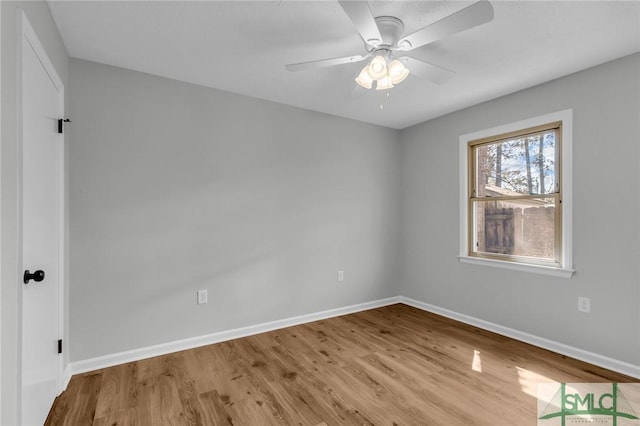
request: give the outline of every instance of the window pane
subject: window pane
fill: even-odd
[[[505,196],[523,194],[549,194],[557,192],[555,181],[556,173],[556,131],[549,131],[491,143],[479,145],[475,148],[476,170],[476,197]]]
[[[501,200],[483,200],[474,202],[475,237],[473,253],[480,253],[535,257],[551,261],[555,261],[555,198],[534,198],[507,201]]]

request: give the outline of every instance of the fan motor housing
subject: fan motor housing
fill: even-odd
[[[402,21],[396,17],[388,16],[375,17],[375,21],[383,40],[382,41],[381,46],[385,46],[392,47],[396,45],[401,36],[404,29],[404,25]]]

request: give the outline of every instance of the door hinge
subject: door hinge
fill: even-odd
[[[58,342],[58,354],[61,354],[62,352],[62,339],[59,339]]]
[[[64,127],[63,123],[70,123],[71,121],[71,120],[67,118],[68,119],[58,119],[58,133],[61,134],[63,133],[63,127]]]

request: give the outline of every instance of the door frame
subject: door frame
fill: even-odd
[[[58,118],[64,118],[64,85],[60,77],[23,10],[17,9],[17,21],[16,80],[16,112],[17,168],[18,228],[16,281],[18,286],[18,343],[17,347],[18,377],[18,420],[22,418],[22,354],[23,332],[22,316],[23,312],[23,291],[24,285],[22,281],[23,269],[23,190],[23,115],[22,111],[23,103],[23,40],[29,44],[58,91]],[[56,140],[57,145],[59,218],[58,249],[58,338],[63,340],[64,332],[64,297],[65,257],[65,193],[64,134],[58,134]],[[63,370],[63,357],[61,354],[58,361],[57,394],[61,393],[64,389]]]

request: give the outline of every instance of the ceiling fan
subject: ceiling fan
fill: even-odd
[[[301,71],[345,64],[362,62],[372,58],[355,79],[358,85],[367,89],[386,90],[401,82],[411,73],[419,77],[440,85],[453,76],[453,71],[408,56],[404,53],[457,33],[491,21],[494,17],[493,8],[489,1],[481,0],[421,29],[403,37],[404,23],[399,18],[388,16],[373,17],[367,1],[353,1],[339,0],[340,5],[351,20],[364,41],[366,53],[357,55],[290,64],[286,65],[288,71]]]

